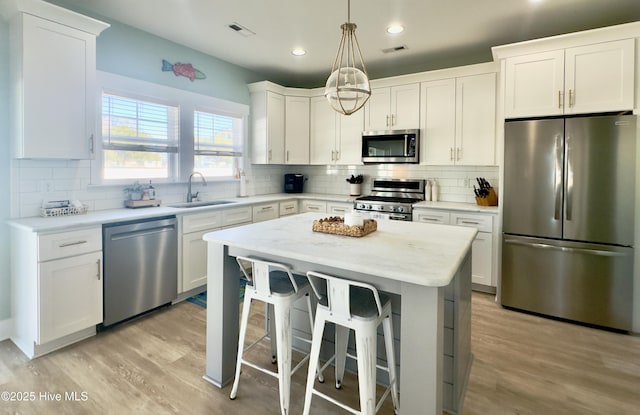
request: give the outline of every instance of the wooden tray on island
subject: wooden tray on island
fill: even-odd
[[[372,219],[364,219],[364,226],[353,226],[345,225],[343,217],[336,216],[334,217],[325,218],[318,220],[314,220],[312,228],[313,232],[319,232],[340,235],[354,237],[362,237],[377,230],[377,222]]]

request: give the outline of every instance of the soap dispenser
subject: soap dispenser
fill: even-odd
[[[433,184],[431,188],[431,201],[436,202],[439,200],[439,188],[438,183],[436,179],[433,179]]]

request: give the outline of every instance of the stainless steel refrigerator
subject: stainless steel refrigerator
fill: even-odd
[[[501,303],[505,306],[581,322],[623,330],[631,330],[632,315],[636,117],[632,115],[622,115],[512,121],[505,122],[505,165],[503,189],[503,237],[501,291]]]

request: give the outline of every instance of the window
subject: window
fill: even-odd
[[[194,115],[194,170],[202,173],[207,177],[232,177],[235,173],[242,155],[243,139],[243,118],[195,110]]]
[[[130,179],[145,179],[150,178],[167,179],[172,176],[171,169],[175,162],[173,155],[178,152],[179,138],[179,112],[178,107],[135,99],[111,94],[103,93],[102,98],[102,124],[103,176],[104,180]]]
[[[243,166],[243,156],[249,112],[248,105],[97,70],[97,79],[101,94],[101,139],[97,141],[96,159],[91,162],[91,184],[128,184],[134,181],[160,183],[185,183],[193,171],[199,171],[209,179],[234,180],[236,168]]]

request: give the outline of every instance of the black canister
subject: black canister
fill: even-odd
[[[303,191],[304,176],[301,174],[285,174],[284,179],[284,193],[302,193]]]

